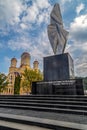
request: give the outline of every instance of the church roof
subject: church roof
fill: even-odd
[[[34,64],[35,63],[39,63],[38,60],[36,60],[32,63]]]
[[[23,52],[21,56],[22,57],[24,55],[28,55],[29,56],[31,55],[27,52]]]
[[[13,60],[17,61],[17,59],[16,58],[12,58],[11,61],[15,61]]]

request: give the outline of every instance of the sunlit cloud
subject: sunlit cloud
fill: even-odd
[[[76,7],[76,12],[79,16],[79,14],[85,7],[86,6],[82,3],[80,4]]]

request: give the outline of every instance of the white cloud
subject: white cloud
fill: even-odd
[[[82,3],[80,4],[76,7],[76,12],[79,16],[79,14],[85,7],[86,6]]]
[[[79,45],[80,44],[75,42],[75,40],[73,44],[71,44],[67,45],[66,52],[67,52],[72,56],[74,63],[75,76],[80,76],[78,77],[83,76],[87,76],[87,53],[86,55],[87,50],[87,46],[85,46],[81,44]]]
[[[26,9],[26,13],[27,15],[23,17],[22,21],[26,23],[28,22],[33,23],[39,24],[43,22],[47,22],[48,20],[49,15],[47,15],[51,12],[50,11],[52,8],[48,0],[44,1],[46,0],[36,0],[32,3],[33,4]]]
[[[83,76],[83,77],[87,76],[87,54],[85,52],[84,54],[79,56],[80,57],[77,57],[75,61],[75,65],[76,75],[80,76],[78,77]]]
[[[36,27],[37,26],[32,26],[33,22],[34,23],[37,25],[41,25],[41,23],[45,23],[45,25],[48,21],[50,17],[50,15],[49,15],[51,11],[52,7],[50,4],[49,0],[40,0],[42,1],[38,0],[32,1],[32,4],[29,6],[27,6],[26,0],[24,0],[25,2],[25,3],[24,5],[23,0],[14,0],[16,1],[8,0],[4,0],[6,1],[1,0],[0,3],[0,27],[1,31],[0,34],[3,35],[8,35],[8,34],[10,31],[10,29],[14,31],[14,32],[18,32],[21,33],[21,31],[26,30],[28,30]],[[29,3],[29,0],[28,1]]]
[[[12,25],[19,22],[20,21],[19,17],[22,11],[23,11],[23,7],[22,2],[21,0],[13,0],[15,1],[9,0],[4,0],[6,1],[0,0],[0,21],[3,21],[9,24],[13,24]]]
[[[26,22],[35,22],[36,19],[39,12],[38,8],[36,4],[37,3],[33,3],[33,5],[29,7],[26,11],[27,15],[23,17],[23,21]]]
[[[85,42],[83,43],[87,42],[87,14],[83,15],[80,16],[75,18],[74,20],[70,25],[70,38],[74,39],[76,41],[81,42]]]
[[[30,53],[33,58],[33,59],[37,59],[39,62],[40,69],[42,70],[43,66],[43,57],[48,56],[53,54],[51,46],[49,42],[47,34],[47,30],[43,30],[43,31],[39,33],[39,37],[38,37],[35,39],[36,43],[37,44],[33,44],[33,47],[32,45]]]
[[[36,0],[36,2],[37,6],[41,9],[46,8],[48,8],[50,5],[48,0]]]
[[[27,24],[21,23],[20,26],[22,29],[26,29],[30,27],[26,25]]]
[[[39,37],[38,37],[34,39],[34,43],[32,43],[32,46],[30,51],[32,52],[30,52],[33,57],[40,60],[45,56],[53,54],[50,43],[49,42],[47,35],[47,31],[45,30],[43,30],[43,31],[39,33]]]
[[[18,50],[22,49],[25,50],[30,48],[31,44],[31,43],[28,38],[26,38],[22,36],[20,39],[20,37],[16,39],[10,40],[8,43],[8,48],[9,48],[14,51],[14,50]]]
[[[67,49],[75,59],[75,67],[76,75],[81,76],[87,76],[87,66],[86,68],[87,64],[87,53],[86,55],[87,51],[87,14],[83,14],[85,15],[81,15],[77,17],[76,17],[70,25],[70,35],[69,39],[71,43],[72,41],[72,44],[67,47]]]

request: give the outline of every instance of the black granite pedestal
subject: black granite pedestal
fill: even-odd
[[[64,53],[64,54],[57,55],[46,57],[44,59],[44,81],[51,81],[60,80],[73,79],[74,77],[74,67],[73,60],[69,54],[68,53]]]
[[[49,81],[45,82],[47,81],[39,82],[33,82],[32,85],[33,86],[32,89],[32,94],[41,94],[44,95],[44,94],[48,95],[46,94],[51,95],[84,95],[83,80],[81,79],[71,79],[73,80],[69,80],[57,81]]]
[[[82,79],[75,79],[74,76],[74,67],[73,60],[69,54],[68,53],[64,53],[64,54],[49,56],[50,57],[44,57],[44,80],[41,82],[33,82],[32,85],[32,94],[49,94],[66,95],[84,95],[83,83]]]

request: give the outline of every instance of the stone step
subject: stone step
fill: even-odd
[[[40,126],[35,126],[23,124],[14,122],[4,121],[4,119],[2,120],[0,120],[0,130],[51,130],[51,129],[39,127]]]
[[[0,95],[0,98],[4,98],[2,97],[7,98],[41,98],[39,97],[44,98],[49,98],[47,97],[51,98],[49,97],[55,98],[59,98],[57,97],[62,98],[80,98],[87,99],[87,96],[83,95]]]
[[[10,114],[4,114],[0,113],[0,120],[5,121],[9,121],[11,124],[11,122],[14,123],[22,124],[23,126],[23,124],[26,125],[30,125],[37,126],[45,128],[47,128],[55,130],[87,130],[87,125],[83,124],[74,123],[70,122],[62,121],[53,120],[49,119],[45,119],[33,117],[29,117],[16,115]]]
[[[8,99],[17,101],[21,100],[19,101],[24,100],[28,101],[31,100],[42,100],[47,101],[45,100],[54,101],[52,100],[57,101],[74,101],[83,102],[87,102],[87,99],[83,98],[68,98],[54,97],[44,97],[46,98],[42,97],[37,97],[31,98],[33,97],[20,98],[14,98],[16,97],[10,98],[6,98],[2,97],[4,98],[0,98],[0,102],[2,100],[10,100]]]
[[[80,105],[85,106],[83,105],[87,106],[87,102],[81,101],[72,101],[64,100],[66,101],[58,100],[41,100],[37,99],[39,100],[35,99],[34,100],[28,99],[30,100],[26,99],[0,99],[0,101],[1,103],[5,101],[8,103],[11,102],[15,102],[19,103],[17,102],[23,103],[21,102],[28,103],[46,103],[51,104],[49,103],[56,104],[66,104],[64,105],[68,104],[72,105],[70,104],[75,105]]]
[[[25,106],[23,105],[19,106],[21,105],[17,105],[13,104],[15,105],[7,104],[0,104],[0,108],[9,108],[18,109],[29,110],[42,111],[52,112],[59,113],[66,113],[70,114],[68,113],[73,114],[86,115],[87,115],[87,110],[83,110],[73,109],[71,107],[71,109],[67,107],[63,107],[65,106],[57,108],[54,107],[50,108],[52,107],[47,107],[33,106]],[[69,105],[69,107],[70,107],[70,106]],[[73,107],[73,106],[72,105],[72,107]]]
[[[13,105],[24,106],[28,107],[26,106],[30,106],[33,107],[31,106],[39,107],[52,108],[62,108],[66,109],[79,110],[83,110],[87,111],[87,106],[83,105],[85,106],[71,104],[55,104],[49,103],[51,104],[45,103],[36,103],[30,102],[32,103],[28,102],[27,103],[25,102],[10,102],[2,101],[4,102],[0,102],[0,105],[4,105],[2,104],[9,105]]]

